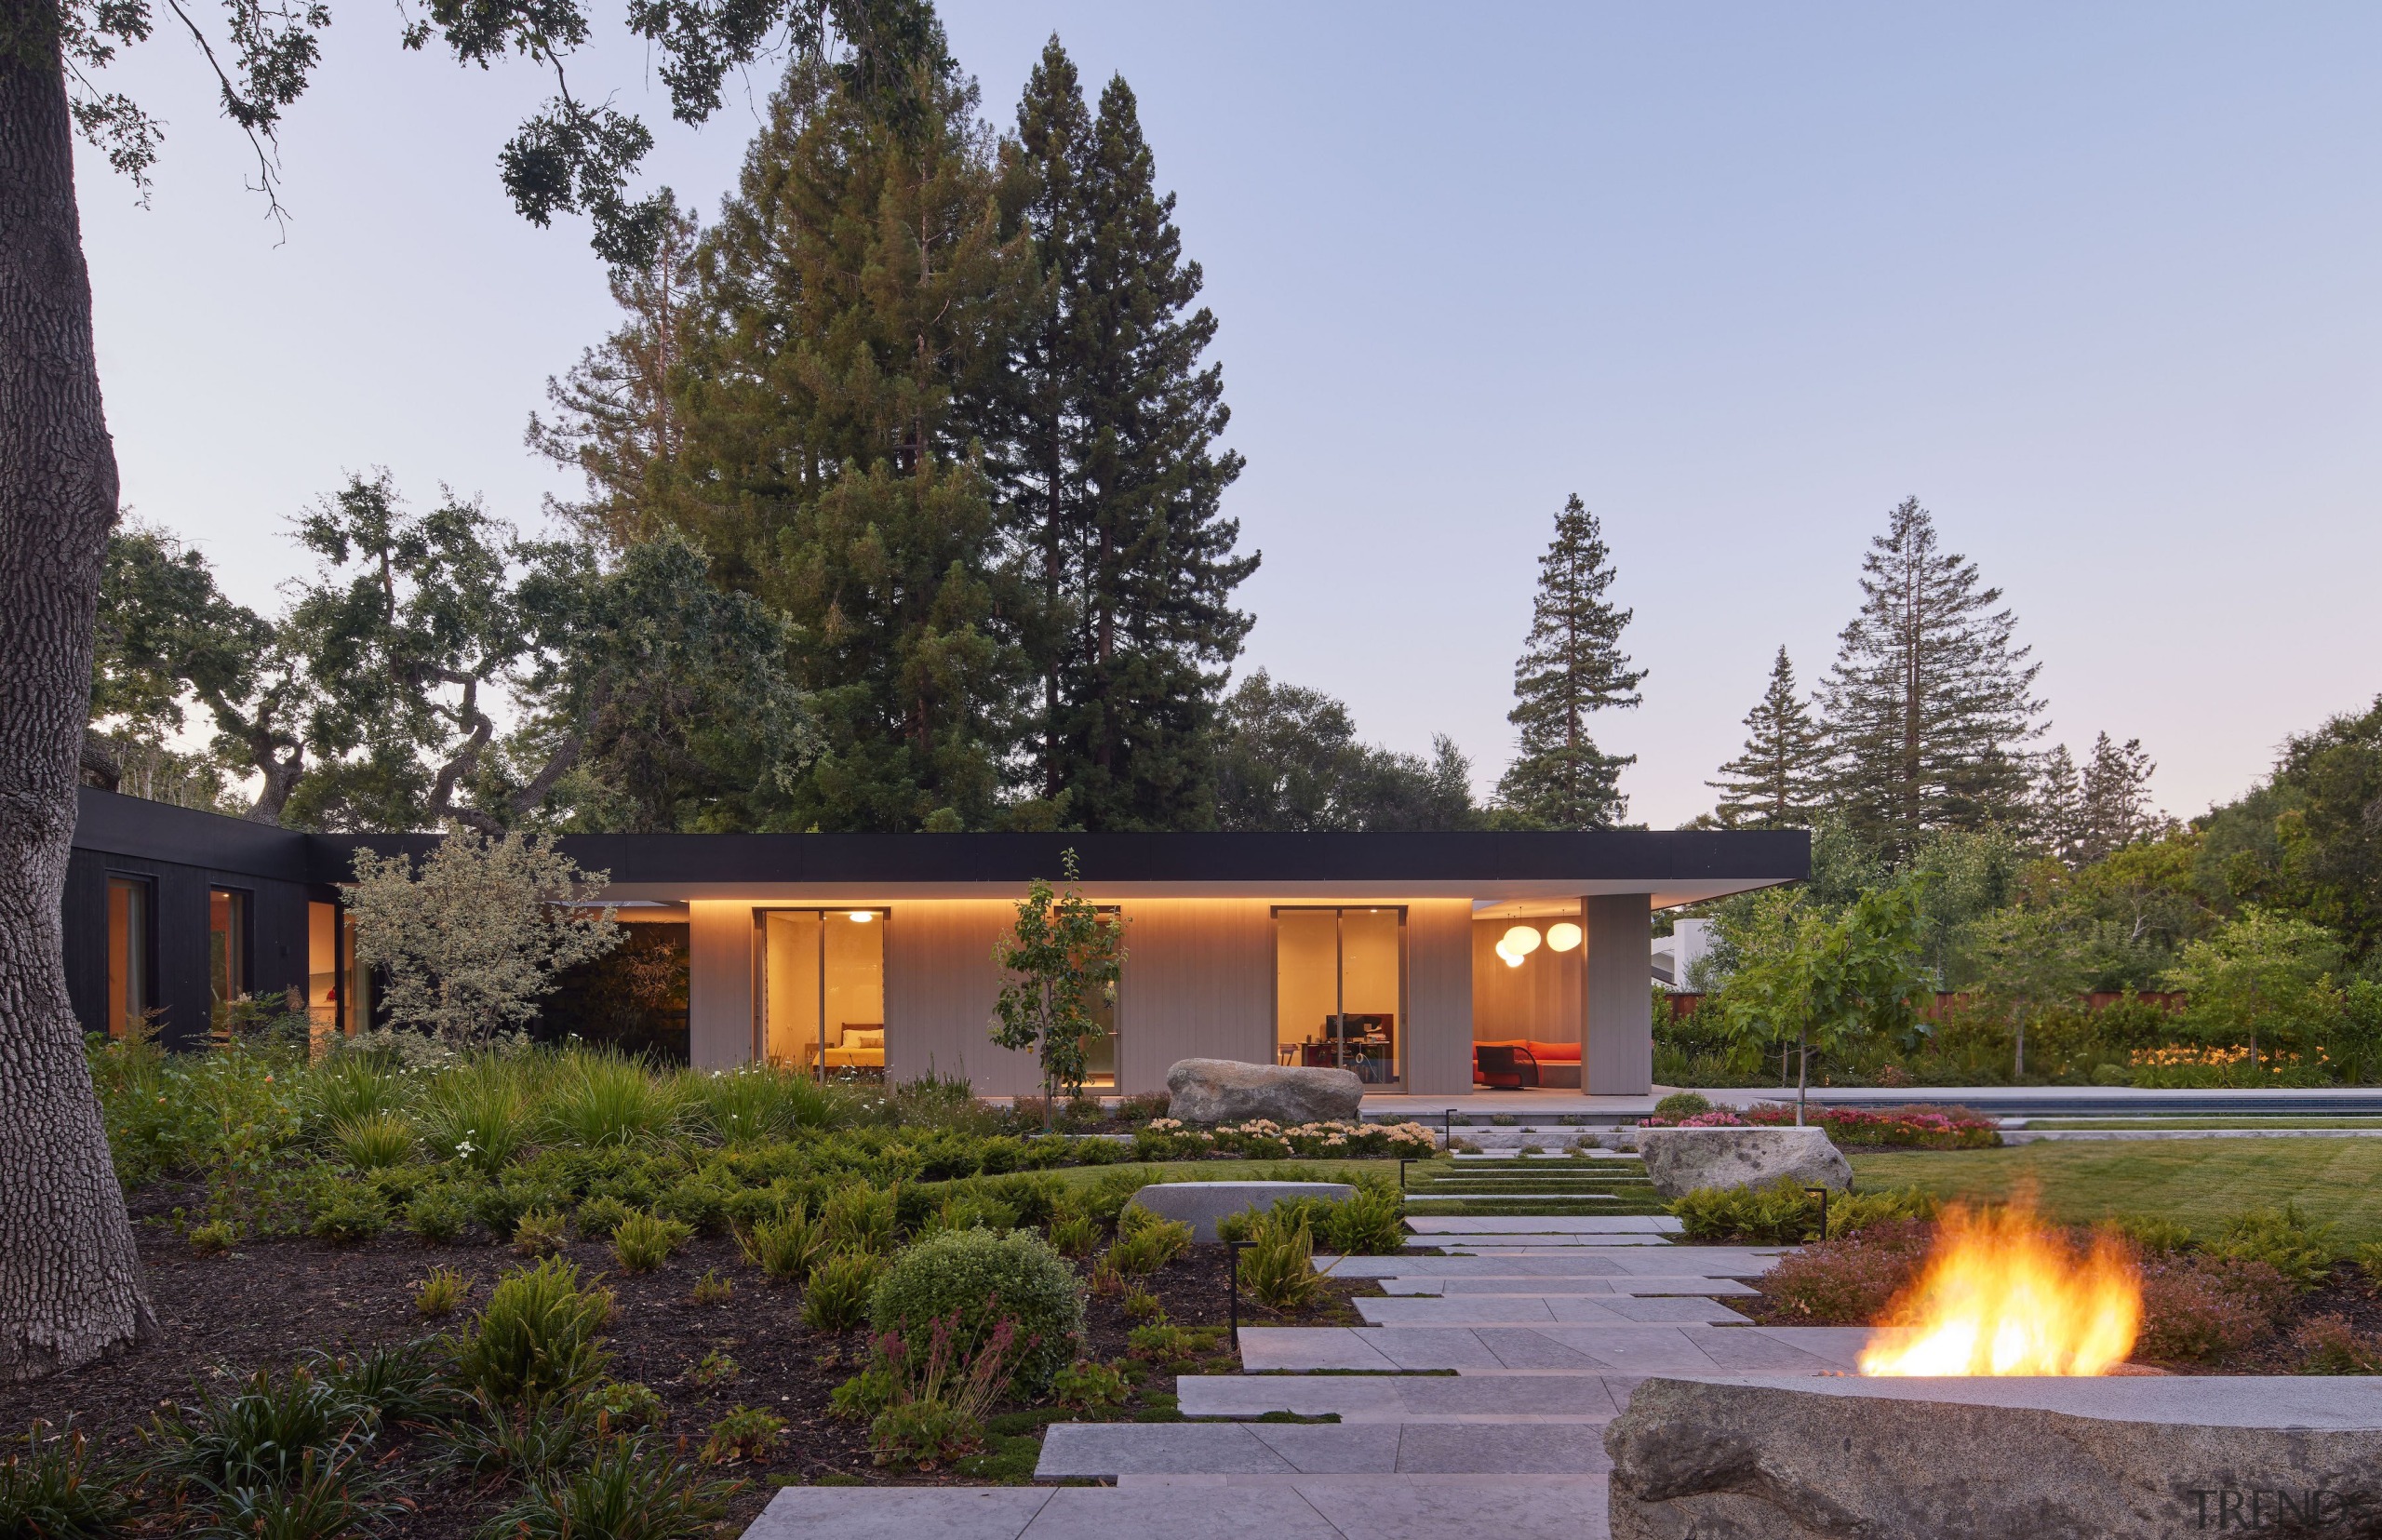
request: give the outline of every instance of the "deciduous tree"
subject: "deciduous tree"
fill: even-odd
[[[997,1046],[1036,1053],[1043,1075],[1045,1132],[1050,1128],[1056,1090],[1078,1094],[1087,1072],[1087,1038],[1100,1029],[1095,1011],[1104,999],[1111,1002],[1125,957],[1122,918],[1104,916],[1080,893],[1075,852],[1063,851],[1064,893],[1038,877],[1019,904],[1013,926],[996,944],[993,961],[1005,972],[989,1033]]]

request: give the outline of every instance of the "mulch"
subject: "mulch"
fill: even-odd
[[[302,1239],[250,1242],[223,1256],[199,1256],[158,1217],[184,1195],[161,1183],[135,1202],[141,1250],[164,1332],[161,1342],[41,1382],[0,1386],[0,1431],[21,1429],[35,1418],[81,1429],[100,1452],[136,1459],[152,1416],[195,1391],[319,1351],[331,1353],[452,1330],[521,1257],[492,1245],[428,1246],[396,1235],[346,1247]],[[800,1324],[800,1289],[771,1286],[728,1237],[703,1237],[651,1274],[621,1274],[608,1247],[579,1241],[563,1253],[617,1293],[619,1307],[609,1332],[612,1378],[648,1384],[664,1403],[658,1432],[693,1456],[716,1421],[739,1407],[769,1408],[789,1423],[787,1441],[764,1469],[729,1469],[746,1481],[732,1502],[730,1534],[742,1529],[780,1485],[797,1481],[968,1484],[954,1473],[890,1473],[872,1464],[864,1426],[829,1414],[829,1394],[865,1363],[867,1332],[815,1332]],[[463,1540],[513,1499],[513,1487],[462,1485],[435,1465],[425,1442],[397,1439],[385,1471],[412,1506],[396,1531],[426,1540]],[[1201,1245],[1142,1282],[1178,1326],[1223,1325],[1227,1314],[1225,1252]],[[475,1285],[462,1311],[443,1322],[422,1319],[411,1286],[439,1265],[459,1268]],[[1088,1305],[1089,1354],[1105,1361],[1125,1359],[1131,1322],[1117,1299],[1093,1297]],[[1298,1324],[1336,1324],[1355,1318],[1345,1303],[1352,1286],[1333,1284],[1328,1298],[1297,1318]],[[694,1284],[713,1268],[735,1285],[729,1301],[698,1306]],[[708,1378],[698,1370],[710,1354],[734,1360],[733,1375]],[[1242,1295],[1243,1324],[1281,1321]],[[1139,1391],[1173,1391],[1171,1374],[1150,1376]]]

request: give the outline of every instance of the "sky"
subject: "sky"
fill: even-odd
[[[2016,613],[2055,742],[2140,738],[2163,807],[2187,817],[2247,788],[2285,737],[2382,693],[2377,386],[2381,380],[2382,8],[2345,6],[1193,5],[945,0],[952,47],[1002,127],[1046,37],[1060,34],[1091,86],[1126,76],[1211,308],[1242,474],[1225,506],[1264,562],[1240,596],[1257,622],[1240,663],[1345,699],[1366,738],[1418,753],[1452,734],[1487,789],[1512,752],[1511,677],[1554,513],[1575,491],[1603,521],[1645,703],[1593,724],[1626,770],[1631,819],[1667,828],[1702,812],[1780,645],[1815,686],[1857,604],[1860,556],[1895,502],[1915,495]],[[499,187],[495,153],[544,87],[524,62],[483,72],[398,48],[393,10],[340,7],[315,81],[280,136],[286,229],[266,219],[247,141],[220,117],[195,51],[165,28],[107,73],[169,126],[148,207],[92,153],[78,163],[105,395],[130,510],[198,543],[235,596],[262,608],[301,565],[284,521],[355,471],[385,465],[417,502],[448,486],[526,528],[576,480],[523,448],[528,414],[615,315],[582,222],[527,226]],[[708,216],[730,188],[775,72],[757,68],[701,129],[674,124],[644,48],[597,0],[601,26],[573,76],[654,125],[650,176]]]

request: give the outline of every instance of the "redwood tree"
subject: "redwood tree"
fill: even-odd
[[[23,1378],[79,1364],[156,1332],[64,984],[60,905],[75,813],[75,780],[90,690],[95,606],[119,488],[96,373],[89,285],[74,190],[73,137],[78,128],[136,180],[154,163],[160,130],[133,101],[92,85],[117,47],[147,38],[154,25],[147,0],[0,0],[0,1378]],[[587,214],[596,252],[614,266],[649,265],[672,212],[666,192],[633,199],[626,189],[651,139],[638,119],[575,93],[564,65],[591,30],[581,0],[484,0],[469,6],[439,4],[401,33],[408,48],[441,38],[465,65],[520,55],[553,74],[556,96],[523,126],[499,156],[502,178],[521,214],[542,226],[558,214]],[[875,112],[902,126],[915,116],[911,84],[944,61],[943,33],[927,0],[628,0],[628,25],[651,45],[676,118],[700,123],[720,105],[726,74],[783,43],[814,55]],[[265,196],[275,197],[274,134],[282,111],[306,89],[331,12],[324,0],[230,0],[224,35],[211,40],[180,6],[173,18],[202,45],[194,58],[216,74],[225,113],[253,141]]]

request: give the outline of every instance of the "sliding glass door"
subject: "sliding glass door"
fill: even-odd
[[[1281,1064],[1349,1068],[1369,1084],[1392,1084],[1401,1081],[1401,1028],[1403,1011],[1403,909],[1392,906],[1281,908],[1275,910],[1277,962],[1276,995],[1278,1051]]]
[[[886,1071],[884,990],[884,911],[859,910],[768,910],[759,912],[758,1053],[770,1064],[800,1067],[823,1078],[835,1074],[880,1078]]]

